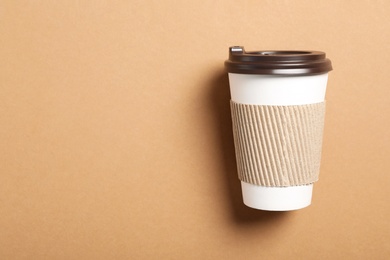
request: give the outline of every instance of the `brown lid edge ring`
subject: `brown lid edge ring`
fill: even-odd
[[[250,74],[273,75],[287,75],[292,76],[297,75],[310,75],[327,73],[333,69],[331,62],[326,56],[324,52],[316,51],[295,51],[291,50],[279,51],[267,51],[245,52],[244,48],[240,46],[230,47],[229,59],[225,61],[225,67],[229,73]]]

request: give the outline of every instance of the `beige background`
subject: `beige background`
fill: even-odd
[[[0,259],[389,259],[390,255],[390,139],[389,135],[390,119],[390,1],[90,1],[0,1]],[[330,74],[327,96],[327,112],[320,180],[315,186],[313,204],[306,209],[284,213],[257,211],[243,206],[237,177],[230,117],[228,82],[223,65],[230,45],[244,45],[247,50],[282,49],[308,49],[325,51],[333,63],[334,70]]]

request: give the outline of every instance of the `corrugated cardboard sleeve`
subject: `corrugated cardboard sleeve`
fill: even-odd
[[[282,106],[256,105],[241,104],[231,101],[231,105],[238,174],[240,180],[249,183],[262,186],[271,186],[275,187],[303,185],[312,183],[318,180],[322,146],[322,140],[325,112],[325,102],[304,105]]]

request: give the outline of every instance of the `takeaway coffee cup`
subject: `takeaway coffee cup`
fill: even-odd
[[[332,70],[331,61],[327,59],[325,53],[317,51],[264,51],[246,52],[242,46],[230,47],[229,59],[224,63],[229,75],[229,80],[231,96],[231,106],[235,147],[238,176],[241,181],[242,191],[244,204],[255,209],[278,211],[294,210],[306,207],[311,204],[313,185],[318,179],[320,166],[322,139],[325,113],[325,95],[328,76],[328,72]]]

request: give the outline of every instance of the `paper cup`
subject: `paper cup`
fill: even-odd
[[[331,64],[323,52],[303,51],[273,51],[245,52],[243,47],[231,47],[229,60],[225,62],[229,75],[231,98],[234,106],[246,108],[238,112],[232,111],[233,123],[235,130],[235,143],[238,168],[241,184],[244,204],[255,209],[279,211],[295,210],[306,207],[311,204],[313,185],[312,178],[318,178],[323,124],[323,120],[316,121],[317,114],[310,111],[318,104],[324,104],[328,73],[332,69]],[[302,109],[307,109],[297,114],[301,117],[296,120],[293,115],[291,120],[293,127],[287,127],[289,121],[283,118],[286,114],[282,109]],[[316,138],[310,138],[304,135],[304,129],[315,133]],[[276,114],[263,114],[259,112],[263,108]],[[307,120],[307,125],[300,126],[308,116],[312,114],[312,119]],[[308,147],[304,152],[293,147]],[[273,122],[280,122],[280,132]],[[315,161],[311,156],[314,150],[317,154]],[[266,140],[268,136],[272,136],[271,140]],[[317,177],[311,177],[316,171]],[[273,182],[268,179],[279,179]],[[292,181],[284,181],[289,177]],[[273,169],[271,164],[276,165]]]

